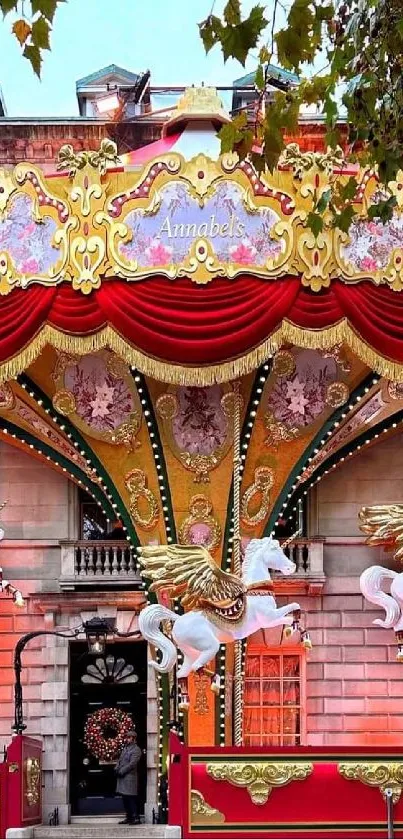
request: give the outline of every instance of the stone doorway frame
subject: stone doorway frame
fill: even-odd
[[[69,764],[70,745],[69,740],[70,718],[70,641],[50,635],[41,639],[41,660],[44,670],[42,689],[40,732],[43,742],[44,753],[43,758],[44,780],[43,799],[43,821],[46,825],[54,808],[58,807],[60,824],[70,823],[71,814],[69,780],[70,769]],[[46,629],[72,628],[94,617],[114,617],[119,632],[134,632],[138,625],[138,615],[145,601],[144,595],[140,592],[82,593],[74,592],[67,598],[41,595],[40,605],[44,615]],[[158,762],[159,720],[156,675],[152,668],[148,666],[147,679],[147,778],[145,812],[146,823],[152,823],[152,811],[158,808]],[[147,657],[149,662],[151,657],[149,647]],[[27,722],[30,717],[28,704]]]

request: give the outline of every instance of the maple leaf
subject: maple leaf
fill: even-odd
[[[310,212],[307,217],[306,225],[312,232],[316,239],[318,237],[319,233],[321,233],[323,229],[323,224],[324,224],[322,216],[315,212]]]
[[[35,45],[28,44],[27,46],[26,44],[23,53],[24,57],[27,58],[30,63],[35,74],[40,78],[42,59],[41,53],[39,47]]]
[[[14,9],[16,10],[17,8],[17,0],[0,0],[0,8],[4,16]]]
[[[324,191],[316,205],[316,213],[323,214],[329,204],[331,197],[332,193],[330,189]]]
[[[199,24],[199,31],[206,53],[210,51],[213,46],[221,40],[224,29],[220,20],[218,17],[211,15],[208,18]]]
[[[31,0],[32,14],[34,15],[39,12],[42,15],[52,24],[57,7],[58,2],[63,2],[63,0]]]
[[[265,86],[265,80],[264,69],[262,65],[263,64],[259,64],[255,75],[255,84],[257,88],[259,91],[263,91]]]
[[[333,220],[333,226],[347,233],[356,214],[351,203],[341,210],[341,212],[336,213]]]
[[[235,26],[241,23],[241,15],[240,0],[228,0],[223,12],[224,20],[228,25]]]
[[[397,200],[395,196],[391,196],[386,200],[380,201],[368,208],[368,218],[372,220],[378,217],[382,223],[385,224],[393,218],[393,213],[397,203]]]
[[[32,44],[40,49],[50,50],[49,36],[50,30],[50,24],[43,15],[36,20],[34,22],[32,26]]]
[[[21,46],[24,45],[28,37],[31,33],[31,26],[23,19],[19,19],[13,24],[12,31],[16,36]]]

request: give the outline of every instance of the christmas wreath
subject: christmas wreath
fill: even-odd
[[[133,730],[134,724],[130,714],[115,708],[103,708],[92,713],[88,716],[85,727],[84,736],[84,744],[92,755],[102,761],[113,761],[117,760],[123,748],[127,741],[127,736],[129,731]]]

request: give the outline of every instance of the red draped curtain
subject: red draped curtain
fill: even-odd
[[[173,281],[160,277],[129,283],[122,280],[104,280],[100,288],[85,296],[66,283],[49,289],[35,284],[27,289],[16,289],[0,300],[0,371],[2,375],[15,375],[36,357],[47,342],[68,352],[87,353],[107,344],[148,374],[167,381],[207,384],[217,380],[229,380],[255,369],[282,340],[317,348],[345,340],[366,364],[389,378],[401,377],[403,372],[403,309],[401,295],[385,286],[378,287],[367,281],[351,285],[337,280],[317,294],[303,287],[299,278],[286,277],[271,282],[246,275],[232,280],[216,278],[206,286],[198,286],[183,277]]]
[[[244,744],[251,746],[265,746],[296,745],[301,743],[301,721],[302,707],[301,696],[303,692],[301,658],[301,653],[285,653],[277,649],[272,651],[265,648],[261,650],[248,650],[245,663],[244,706]]]

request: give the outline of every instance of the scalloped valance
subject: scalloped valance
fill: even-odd
[[[161,155],[136,172],[107,166],[116,159],[116,148],[106,140],[99,151],[74,153],[70,146],[62,149],[60,161],[70,174],[48,177],[30,164],[21,163],[12,171],[0,171],[0,377],[11,378],[28,366],[48,343],[64,351],[82,354],[108,345],[145,373],[167,382],[207,384],[229,380],[253,370],[286,340],[307,347],[327,347],[345,341],[367,365],[388,378],[403,379],[403,244],[402,183],[391,184],[398,201],[392,222],[367,221],[366,210],[380,192],[373,172],[346,172],[340,151],[302,154],[294,143],[287,147],[282,165],[275,173],[258,175],[248,163],[238,163],[235,155],[225,155],[216,162],[200,154],[189,161],[172,151]],[[325,215],[325,230],[315,238],[306,223],[308,213],[328,187],[330,175],[337,172],[341,180],[354,173],[359,184],[354,204],[357,215],[348,236],[333,228]]]
[[[317,294],[303,287],[298,279],[287,277],[273,283],[245,275],[232,280],[217,278],[207,286],[196,286],[188,279],[182,278],[174,282],[158,276],[132,285],[120,280],[110,280],[89,296],[83,296],[66,284],[46,289],[38,286],[25,290],[18,289],[0,301],[0,376],[3,380],[14,377],[31,363],[48,343],[65,352],[83,354],[108,346],[144,373],[170,383],[207,385],[217,381],[228,381],[253,370],[262,363],[286,341],[309,348],[325,348],[345,341],[368,366],[390,379],[403,379],[403,298],[385,286],[378,288],[367,282],[349,286],[337,280]]]

